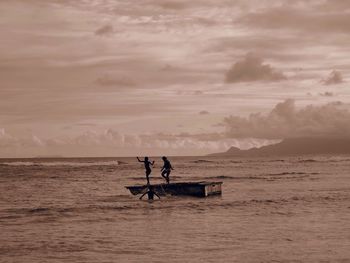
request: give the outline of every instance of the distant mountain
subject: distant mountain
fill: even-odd
[[[267,156],[294,155],[317,154],[350,154],[350,138],[336,138],[291,138],[289,139],[285,139],[281,142],[276,144],[260,147],[262,148],[253,148],[246,150],[241,150],[235,147],[231,147],[228,151],[221,153],[216,153],[208,155],[210,156],[240,156],[244,157],[255,156]]]

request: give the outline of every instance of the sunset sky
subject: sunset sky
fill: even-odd
[[[350,135],[350,1],[342,0],[292,0],[205,0],[201,1],[169,0],[0,0],[0,77],[0,157],[24,157],[53,155],[74,156],[196,155],[224,151],[231,146],[246,148],[268,144],[289,137],[342,137]]]

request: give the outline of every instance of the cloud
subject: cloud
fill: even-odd
[[[334,85],[339,84],[344,82],[343,79],[341,72],[334,70],[333,70],[326,79],[322,81],[324,84],[325,85]]]
[[[331,103],[319,106],[309,105],[298,110],[293,99],[288,99],[283,102],[279,103],[267,114],[263,114],[259,113],[251,114],[246,118],[236,116],[232,116],[225,118],[224,123],[227,129],[227,136],[233,138],[248,138],[250,137],[257,138],[278,139],[294,137],[350,137],[350,112],[342,107],[342,103]]]
[[[205,154],[213,152],[226,151],[231,145],[240,145],[236,139],[218,137],[214,140],[208,136],[205,137],[186,134],[124,134],[112,129],[107,129],[103,131],[88,130],[77,135],[73,136],[60,136],[48,139],[39,138],[38,136],[32,135],[27,138],[21,137],[16,137],[6,133],[4,129],[0,129],[0,157],[25,157],[57,155],[68,156],[131,156],[141,154],[157,155],[161,154],[172,155]],[[248,141],[242,142],[243,147],[251,145],[254,146],[257,142]]]
[[[331,92],[323,92],[325,93],[320,93],[320,96],[329,97],[331,97],[335,95]]]
[[[157,133],[149,134],[132,134],[122,133],[112,129],[101,131],[89,129],[76,135],[68,135],[45,139],[35,135],[24,137],[16,137],[9,134],[4,129],[0,129],[0,156],[16,157],[19,152],[23,156],[48,155],[81,156],[120,156],[140,154],[158,155],[163,154],[181,155],[192,154],[203,154],[224,151],[233,145],[242,148],[258,147],[269,144],[283,138],[300,137],[350,137],[350,110],[344,109],[346,105],[340,102],[334,102],[323,105],[308,105],[300,108],[296,107],[294,100],[288,99],[276,105],[268,114],[254,113],[245,118],[237,116],[231,116],[224,119],[223,124],[226,128],[226,133],[214,133],[192,134],[188,133],[174,134]]]
[[[137,148],[142,150],[155,148],[158,149],[186,150],[191,149],[219,149],[224,144],[220,140],[214,141],[207,138],[203,139],[189,134],[165,134],[161,133],[155,134],[124,134],[112,129],[108,129],[102,132],[98,132],[91,130],[85,132],[75,137],[67,138],[57,138],[51,141],[52,146],[56,143],[69,145],[82,146],[98,146],[124,148]]]
[[[193,94],[196,95],[203,95],[204,93],[204,92],[200,90],[196,90],[196,92],[195,90]]]
[[[5,129],[4,128],[0,128],[0,147],[3,148],[9,147],[14,145],[17,142],[15,138],[12,136],[6,133]]]
[[[325,11],[325,6],[305,5],[299,8],[286,4],[278,7],[270,8],[266,8],[260,11],[248,13],[240,18],[236,22],[257,28],[263,28],[275,30],[290,29],[301,32],[324,33],[348,33],[349,31],[350,16],[344,10],[338,10],[338,12],[329,12],[329,9]],[[347,6],[349,6],[348,2]]]
[[[114,76],[107,74],[104,75],[96,79],[96,83],[100,85],[101,86],[108,86],[123,87],[127,87],[134,86],[137,84],[129,78],[125,76]]]
[[[106,25],[105,25],[99,28],[95,31],[95,35],[100,36],[108,36],[113,34],[114,33],[114,29],[112,25],[108,24]]]
[[[236,62],[229,70],[226,74],[225,79],[227,83],[245,82],[258,81],[279,81],[287,78],[280,72],[274,69],[268,64],[263,64],[263,59],[257,56],[251,54],[247,54],[244,59]]]
[[[326,0],[325,2],[320,4],[319,9],[328,12],[331,10],[334,11],[341,11],[341,12],[345,11],[350,10],[350,5],[348,1],[340,0]]]
[[[160,6],[165,9],[169,9],[180,10],[185,9],[187,7],[188,3],[187,1],[154,1]]]
[[[19,0],[3,0],[0,5],[4,9],[1,20],[2,40],[2,53],[0,61],[2,87],[0,91],[0,123],[17,136],[22,136],[22,130],[30,126],[38,137],[50,151],[59,147],[64,151],[69,147],[84,154],[83,145],[76,146],[76,137],[62,138],[58,131],[73,137],[84,129],[101,129],[108,126],[121,128],[124,134],[138,132],[135,126],[146,132],[177,130],[193,132],[202,129],[215,130],[210,123],[228,115],[234,103],[236,115],[258,111],[275,98],[297,97],[304,100],[331,99],[318,95],[328,89],[317,88],[314,79],[321,80],[325,71],[334,68],[341,70],[344,77],[348,75],[349,27],[348,2],[341,0],[299,0],[295,1],[275,0],[238,0],[234,1],[220,0],[190,1],[180,0],[140,0],[137,5],[131,1],[99,0],[67,0],[61,1]],[[109,149],[107,153],[119,152],[128,147],[123,143],[109,145],[99,132],[97,134],[81,135],[80,140],[93,141],[97,139],[97,143],[85,147]],[[249,84],[249,90],[243,85],[222,85],[225,72],[236,62],[227,78],[234,82],[245,81],[257,81]],[[151,120],[159,118],[157,123],[173,119],[184,125],[181,129],[175,129],[177,123],[155,126]],[[258,82],[277,79],[288,77],[285,87]],[[97,122],[96,126],[82,126],[61,131],[58,127],[71,126],[80,122]],[[55,136],[56,145],[51,147],[40,135]],[[259,54],[258,59],[244,59],[238,63],[249,50]],[[24,139],[17,137],[11,139],[7,137],[7,143],[18,145]],[[187,142],[201,145],[205,140],[187,138]],[[348,90],[342,89],[342,100],[349,101]],[[198,114],[204,104],[211,116]],[[172,145],[184,144],[185,138],[174,140]],[[163,139],[159,144],[167,146],[169,139]],[[153,143],[157,137],[149,137],[149,143]],[[318,96],[305,96],[308,91]],[[30,141],[39,141],[34,138],[26,138]],[[302,72],[293,69],[303,68]],[[202,125],[196,124],[198,119]],[[168,148],[162,148],[161,153]]]
[[[6,132],[5,128],[0,128],[0,148],[9,149],[14,149],[26,147],[41,147],[45,145],[45,141],[44,143],[38,136],[32,135],[28,137],[18,138]]]

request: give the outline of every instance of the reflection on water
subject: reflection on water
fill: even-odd
[[[306,157],[238,159],[179,157],[171,159],[175,169],[171,175],[174,181],[201,181],[206,180],[223,181],[223,195],[209,198],[174,197],[170,196],[150,202],[131,195],[123,186],[144,183],[143,167],[133,158],[64,159],[0,160],[0,253],[2,262],[222,262],[259,262],[300,260],[309,262],[350,260],[349,222],[350,218],[350,156],[308,156]],[[158,183],[162,182],[159,172],[162,162],[157,160],[151,176],[151,182]]]

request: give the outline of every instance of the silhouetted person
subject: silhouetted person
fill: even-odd
[[[161,169],[161,176],[165,179],[168,184],[169,184],[170,180],[169,175],[170,177],[171,170],[174,170],[173,167],[172,168],[170,161],[166,158],[168,157],[163,156],[162,159],[164,163],[162,168]]]
[[[147,194],[148,196],[148,200],[152,200],[154,199],[154,195],[156,195],[160,200],[160,197],[154,190],[152,185],[149,185],[148,187],[148,191],[141,195],[140,199],[139,197],[140,201],[143,197],[143,196]]]
[[[154,165],[154,161],[152,162],[149,161],[148,157],[145,157],[143,161],[138,158],[140,157],[137,157],[137,159],[139,162],[143,162],[144,164],[146,177],[147,181],[147,185],[149,185],[150,184],[149,179],[149,175],[150,175],[152,170],[151,170],[150,166],[152,165],[152,166]]]

